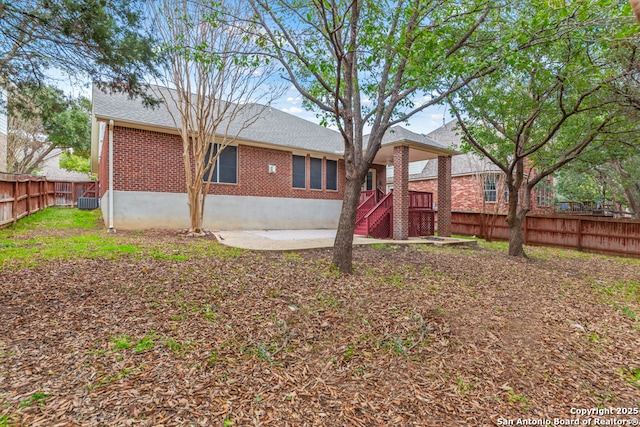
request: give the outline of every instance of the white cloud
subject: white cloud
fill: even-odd
[[[284,107],[283,109],[282,107],[282,111],[287,112],[285,113],[296,114],[301,113],[303,110],[299,108],[295,107],[292,107],[288,108]]]

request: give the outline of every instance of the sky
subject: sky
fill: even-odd
[[[428,108],[412,117],[407,124],[401,125],[414,132],[421,134],[426,134],[442,126],[444,118],[446,123],[452,120],[449,110],[442,106],[434,106]],[[272,103],[274,107],[293,115],[306,119],[315,123],[321,122],[316,116],[317,112],[305,110],[302,104],[303,98],[295,88],[291,87],[283,96]]]

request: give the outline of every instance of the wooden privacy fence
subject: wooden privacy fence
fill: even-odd
[[[78,197],[97,197],[97,182],[65,182],[49,181],[44,177],[40,177],[28,175],[19,175],[0,173],[0,228],[14,223],[24,217],[50,206],[76,206]]]
[[[572,248],[584,251],[640,257],[640,220],[594,217],[555,215],[528,215],[523,224],[523,236],[526,244]],[[485,238],[491,233],[491,239],[504,240],[509,240],[509,228],[504,214],[483,214],[476,212],[452,212],[452,233],[469,236],[473,235]]]

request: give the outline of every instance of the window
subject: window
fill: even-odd
[[[497,202],[497,185],[498,179],[497,175],[486,175],[484,178],[484,202]]]
[[[538,183],[535,187],[536,201],[536,205],[539,207],[548,207],[552,206],[553,195],[552,186],[549,181],[543,181]]]
[[[322,159],[318,158],[310,158],[310,189],[322,190]]]
[[[326,190],[337,190],[338,188],[337,184],[338,176],[338,162],[333,160],[326,160]]]
[[[237,146],[226,146],[220,153],[213,165],[213,170],[212,174],[210,167],[205,170],[204,179],[205,182],[220,183],[228,183],[237,184]],[[210,144],[205,157],[205,164],[208,164],[212,155],[211,151],[213,150],[214,157],[220,149],[220,144]]]
[[[505,183],[504,188],[504,202],[507,203],[509,202],[509,190],[507,185]],[[517,202],[519,205],[520,196],[520,192],[521,194],[522,190],[521,188],[517,195]]]
[[[301,156],[293,155],[293,159],[292,170],[293,170],[292,177],[292,182],[293,188],[306,188],[306,156]]]

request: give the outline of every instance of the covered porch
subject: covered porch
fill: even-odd
[[[400,127],[396,127],[389,130],[383,139],[382,146],[375,157],[374,164],[394,166],[394,188],[387,193],[381,188],[362,191],[356,219],[355,234],[383,238],[391,238],[397,240],[405,240],[410,237],[433,235],[435,230],[435,220],[437,214],[438,236],[448,238],[451,234],[451,157],[459,153],[438,144],[426,136],[417,134]],[[409,191],[409,162],[435,159],[438,163],[438,194],[437,213],[434,206],[432,193],[413,191]]]

